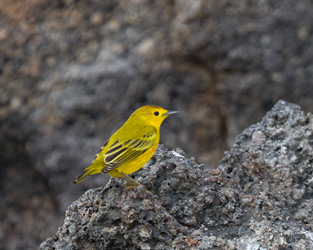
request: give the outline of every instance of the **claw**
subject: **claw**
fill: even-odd
[[[126,182],[124,185],[125,189],[129,190],[134,189],[136,189],[139,185],[139,183],[135,182]]]
[[[143,185],[139,183],[135,181],[135,180],[121,172],[122,177],[119,177],[122,179],[127,182],[124,185],[124,189],[127,190],[131,190],[136,189],[139,185]],[[145,190],[147,194],[153,194],[149,191],[144,187]]]
[[[137,186],[126,186],[125,185],[124,190],[132,190],[137,188]]]
[[[139,185],[142,185],[144,188],[146,193],[151,195],[152,193],[143,186],[143,185],[136,182],[126,182],[124,185],[124,189],[127,190],[132,190],[138,188]]]
[[[148,191],[150,190],[145,189],[145,192],[150,195],[152,195],[152,192]]]

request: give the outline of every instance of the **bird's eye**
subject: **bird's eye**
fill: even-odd
[[[158,110],[157,112],[156,110],[154,113],[155,116],[158,116],[159,114]]]

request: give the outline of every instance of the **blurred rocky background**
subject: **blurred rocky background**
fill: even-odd
[[[190,156],[195,156],[197,162],[204,163],[207,168],[215,168],[226,149],[232,145],[235,136],[251,124],[256,122],[280,99],[298,103],[305,112],[312,111],[313,103],[313,2],[305,0],[268,1],[226,0],[212,1],[200,0],[154,1],[132,0],[107,1],[41,0],[0,0],[0,196],[0,249],[34,249],[45,238],[52,235],[62,223],[65,209],[89,188],[104,185],[107,180],[104,176],[92,177],[78,185],[72,185],[71,180],[83,167],[89,164],[100,147],[112,132],[121,125],[134,110],[143,105],[152,104],[180,111],[180,114],[167,120],[161,130],[161,141],[169,148],[180,147]]]

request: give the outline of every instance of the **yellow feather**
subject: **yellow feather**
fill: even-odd
[[[159,129],[165,118],[172,114],[177,113],[176,111],[169,111],[157,106],[144,106],[144,107],[137,109],[129,118],[120,129],[115,132],[101,149],[90,166],[86,168],[83,172],[76,177],[73,182],[78,183],[88,176],[93,174],[102,173],[106,173],[116,178],[120,178],[125,179],[128,183],[131,182],[132,184],[137,183],[129,177],[127,175],[137,171],[151,159],[159,143],[160,134],[159,133]]]

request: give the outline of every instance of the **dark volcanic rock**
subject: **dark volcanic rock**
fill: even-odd
[[[182,150],[178,149],[170,151],[163,146],[159,147],[156,154],[146,166],[135,174],[136,179],[153,193],[148,193],[142,185],[137,190],[124,190],[120,180],[111,179],[104,189],[99,188],[88,191],[68,208],[64,224],[55,235],[41,244],[41,249],[313,249],[313,218],[312,214],[313,194],[313,115],[305,113],[296,105],[280,101],[273,108],[260,122],[250,127],[237,137],[234,147],[227,152],[216,170],[205,170],[203,166],[196,163],[193,158],[188,159]]]

